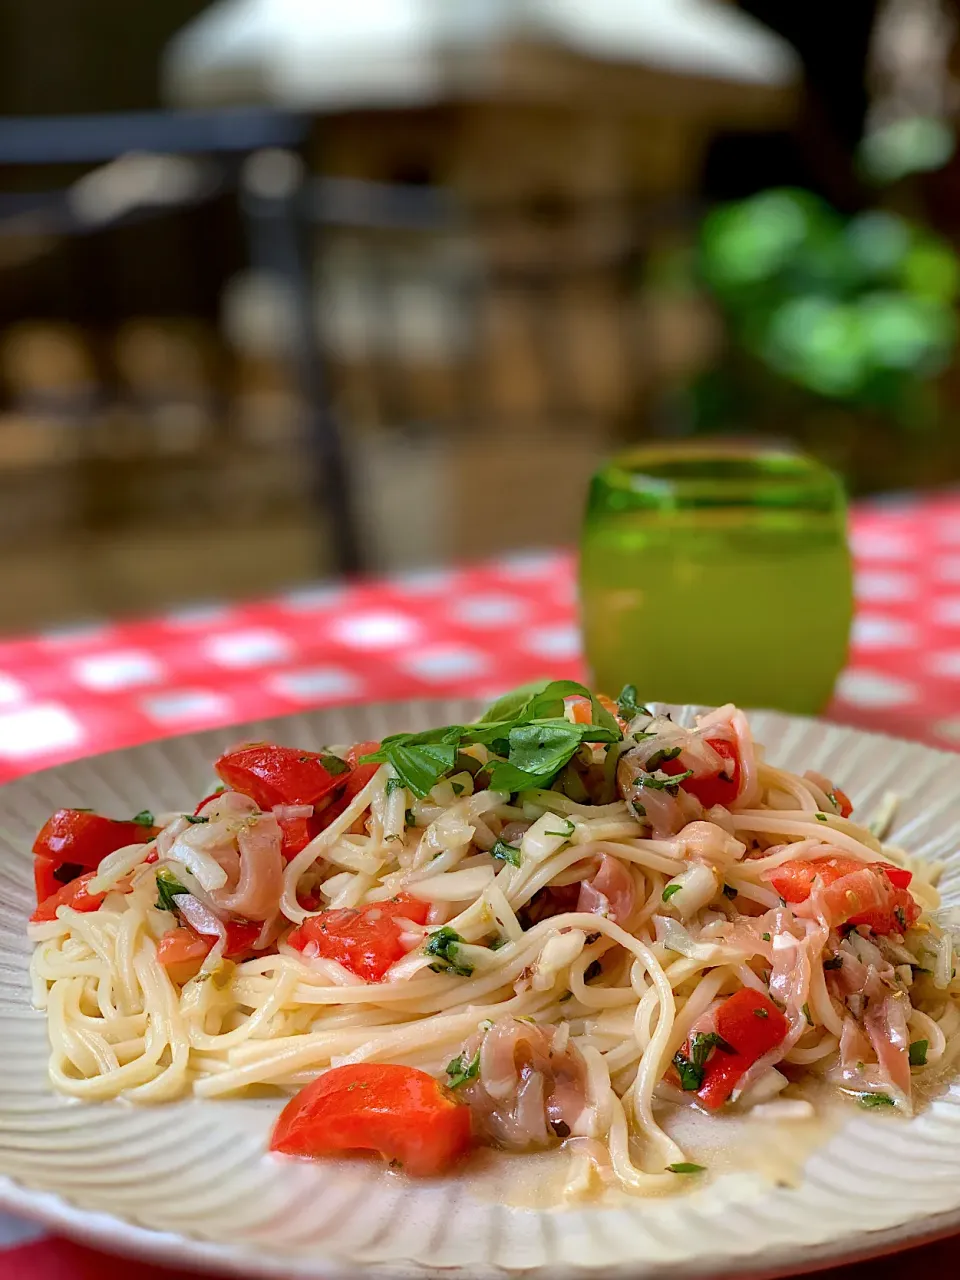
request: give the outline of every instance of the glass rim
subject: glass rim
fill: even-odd
[[[653,441],[633,446],[610,459],[594,476],[591,504],[620,509],[672,509],[712,507],[795,508],[844,511],[845,495],[840,479],[822,463],[783,441],[729,439],[684,441]]]

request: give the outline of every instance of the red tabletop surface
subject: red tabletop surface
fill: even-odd
[[[568,552],[524,554],[485,564],[341,585],[319,585],[255,603],[204,606],[134,622],[106,622],[0,642],[0,782],[62,761],[163,736],[343,702],[470,693],[485,696],[542,676],[579,677],[583,674],[575,615],[574,560]],[[946,495],[860,507],[853,516],[857,608],[850,662],[839,682],[829,718],[950,748],[960,745],[960,496]],[[140,1280],[161,1280],[172,1272],[114,1260],[0,1215],[0,1280],[109,1280],[133,1274]],[[931,1245],[869,1269],[870,1279],[947,1270],[955,1245]],[[867,1276],[866,1264],[847,1270],[849,1277]]]

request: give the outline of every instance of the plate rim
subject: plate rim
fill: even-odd
[[[8,1175],[0,1173],[0,1209],[50,1228],[56,1233],[103,1252],[172,1267],[187,1266],[207,1274],[270,1277],[314,1277],[318,1280],[356,1280],[360,1277],[408,1277],[412,1280],[443,1276],[447,1280],[469,1280],[476,1275],[505,1277],[527,1276],[553,1280],[579,1280],[601,1274],[600,1270],[577,1264],[513,1267],[496,1264],[479,1267],[433,1266],[408,1259],[389,1262],[360,1262],[332,1255],[271,1259],[264,1246],[238,1246],[142,1225],[123,1216],[79,1207],[61,1192],[32,1188]],[[889,1227],[861,1229],[799,1250],[794,1244],[767,1245],[750,1254],[735,1256],[705,1266],[695,1257],[659,1263],[656,1274],[672,1280],[730,1280],[743,1275],[755,1280],[776,1280],[886,1256],[960,1233],[960,1205]],[[319,716],[362,713],[393,720],[408,714],[430,715],[431,710],[460,705],[478,713],[490,700],[467,694],[380,700],[363,700],[303,709],[283,715],[244,720],[178,734],[161,735],[136,744],[88,754],[18,776],[0,785],[0,817],[7,792],[28,780],[49,778],[92,761],[105,762],[155,747],[180,742],[202,743],[243,730],[278,729]],[[910,748],[942,762],[960,763],[960,752],[825,719],[763,709],[747,710],[748,717],[772,715],[792,724],[838,729],[858,739]],[[638,1259],[603,1266],[602,1274],[614,1280],[630,1280],[638,1274]],[[654,701],[649,705],[664,708],[673,705]]]

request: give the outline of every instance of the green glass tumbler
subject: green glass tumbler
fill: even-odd
[[[595,687],[614,694],[626,683],[636,684],[643,697],[679,703],[719,704],[729,701],[745,706],[816,715],[825,708],[846,658],[852,613],[852,570],[847,538],[845,497],[840,481],[823,465],[785,447],[713,442],[694,445],[659,444],[635,448],[614,459],[593,477],[581,541],[580,602],[586,654]]]

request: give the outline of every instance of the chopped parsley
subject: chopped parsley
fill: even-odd
[[[911,1067],[925,1066],[927,1063],[927,1053],[929,1045],[929,1040],[923,1039],[910,1043],[909,1048],[909,1063]]]
[[[680,884],[668,884],[664,889],[662,893],[662,901],[667,902],[684,887]]]
[[[706,1171],[706,1167],[692,1162],[678,1162],[667,1166],[667,1171],[677,1175],[690,1174],[694,1174]]]
[[[133,817],[132,822],[139,825],[147,827],[152,827],[155,825],[153,812],[149,810],[143,810]]]
[[[864,1093],[859,1095],[858,1100],[861,1106],[867,1108],[891,1107],[895,1106],[895,1102],[889,1095],[882,1093]]]
[[[494,859],[508,863],[515,867],[520,867],[522,859],[522,854],[519,847],[508,843],[498,838],[490,851]]]
[[[676,795],[679,788],[680,783],[693,775],[693,770],[687,770],[675,775],[669,775],[659,770],[655,772],[641,774],[637,779],[637,784],[642,788],[647,788],[652,790],[665,791],[671,795]]]
[[[463,1053],[447,1064],[445,1069],[449,1078],[447,1086],[451,1089],[456,1089],[477,1077],[479,1073],[480,1059],[480,1050],[478,1049],[472,1060],[466,1062]]]
[[[156,872],[156,881],[158,893],[158,899],[155,905],[158,909],[175,913],[178,907],[174,901],[175,896],[187,894],[188,890],[179,882],[171,872],[164,869]]]
[[[465,940],[455,931],[448,926],[444,926],[431,935],[424,948],[426,954],[435,957],[436,961],[428,967],[435,972],[448,972],[467,977],[472,975],[474,967],[458,958],[458,950]]]
[[[575,825],[570,819],[558,818],[558,822],[565,824],[567,830],[545,831],[545,835],[567,839],[575,833]]]
[[[350,767],[342,758],[336,755],[327,753],[324,753],[319,755],[319,762],[326,771],[333,776],[337,776],[349,771]],[[311,759],[307,756],[306,760]]]

